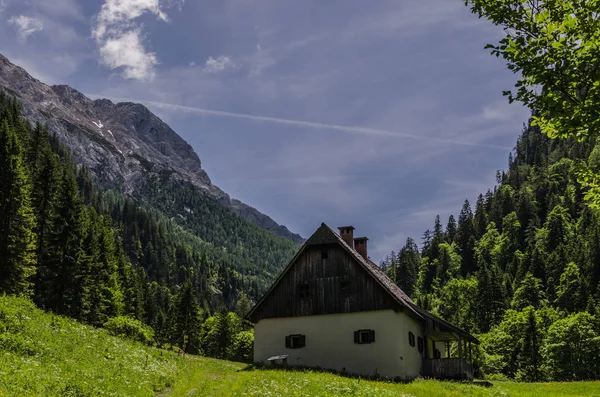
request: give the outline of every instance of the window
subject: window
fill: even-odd
[[[424,350],[424,341],[422,337],[418,337],[417,339],[418,351],[422,354]]]
[[[366,344],[375,342],[375,334],[374,330],[359,330],[354,332],[354,343],[359,344]]]
[[[343,295],[347,295],[350,293],[351,289],[351,282],[348,280],[342,280],[340,283],[340,289]]]
[[[322,259],[324,260],[328,258],[328,251],[326,250],[322,250],[321,255]]]
[[[294,335],[290,335],[285,337],[285,344],[286,348],[295,349],[301,348],[306,346],[306,335],[296,334]]]
[[[306,299],[310,297],[310,285],[307,283],[302,283],[298,285],[298,297],[301,299]]]
[[[411,332],[409,332],[409,342],[410,346],[414,347],[415,345],[415,335]]]

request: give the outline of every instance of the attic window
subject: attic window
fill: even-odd
[[[326,250],[322,250],[321,255],[321,257],[323,260],[328,259],[328,251]]]
[[[298,297],[301,299],[306,299],[310,297],[310,285],[307,283],[302,283],[298,285]]]
[[[375,334],[374,330],[359,330],[354,332],[354,343],[359,344],[367,344],[375,342]]]
[[[340,289],[342,293],[342,294],[346,295],[350,293],[351,289],[351,282],[348,280],[342,280],[340,283]]]
[[[418,337],[417,340],[418,349],[419,353],[423,353],[424,349],[424,341],[422,337]]]
[[[415,335],[411,332],[409,332],[409,342],[410,346],[414,347],[415,345]]]
[[[286,348],[295,349],[301,348],[306,346],[306,335],[296,334],[294,335],[289,335],[285,337],[285,344]]]

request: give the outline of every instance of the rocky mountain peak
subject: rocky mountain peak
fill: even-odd
[[[208,175],[202,168],[200,158],[189,144],[144,105],[128,102],[116,104],[107,99],[92,100],[72,87],[65,85],[48,86],[32,77],[23,69],[13,64],[0,53],[0,87],[18,99],[23,104],[23,113],[30,121],[47,123],[49,128],[73,153],[75,160],[87,166],[103,185],[130,193],[142,186],[149,175],[166,173],[173,179],[189,182],[223,205],[232,209],[242,217],[283,237],[299,242],[303,239],[250,206],[232,198],[212,183]]]

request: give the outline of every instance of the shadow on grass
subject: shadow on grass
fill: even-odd
[[[368,376],[346,372],[347,371],[339,371],[318,367],[302,366],[280,365],[270,365],[258,364],[249,364],[243,368],[238,370],[238,372],[249,372],[258,370],[262,370],[304,373],[311,372],[326,373],[340,376],[351,379],[356,379],[360,382],[361,379],[381,382],[386,383],[409,384],[416,380],[437,380],[434,378],[427,378],[421,377],[414,379],[408,380],[397,377],[393,378],[389,377],[383,377],[377,374],[375,374]],[[485,380],[474,380],[472,381],[456,379],[437,379],[438,381],[442,381],[450,383],[469,384],[485,387],[491,387],[494,385],[490,382]]]

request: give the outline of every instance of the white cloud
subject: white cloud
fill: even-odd
[[[155,75],[154,68],[158,63],[156,54],[147,50],[143,42],[144,35],[136,19],[147,13],[155,16],[160,20],[168,22],[168,16],[161,8],[162,4],[166,7],[173,6],[182,7],[183,1],[163,0],[162,3],[157,0],[105,0],[100,12],[95,16],[91,34],[98,44],[102,62],[111,69],[123,69],[123,76],[130,79],[145,80],[152,79]]]
[[[123,76],[130,79],[145,80],[151,79],[155,76],[154,67],[157,63],[156,54],[146,51],[142,42],[140,30],[132,30],[123,33],[117,37],[112,37],[104,40],[100,48],[100,54],[105,65],[112,69],[123,68]]]
[[[25,40],[31,35],[39,31],[43,31],[43,24],[41,20],[23,15],[11,17],[8,22],[13,25],[16,25],[18,30],[18,36],[20,40]]]
[[[236,65],[232,62],[230,57],[221,55],[216,58],[209,57],[205,64],[203,71],[210,73],[214,73],[222,71],[228,68],[234,68]]]
[[[0,14],[5,10],[6,6],[5,0],[0,0]]]

